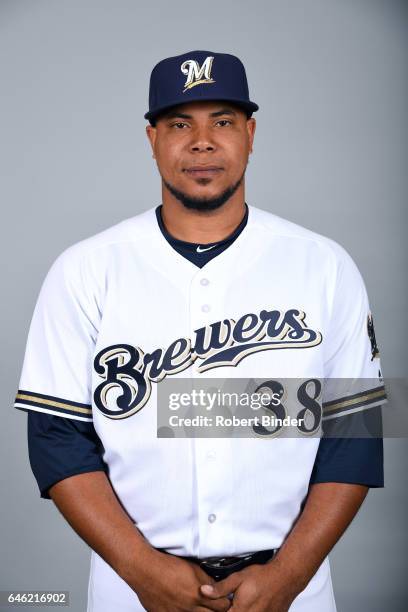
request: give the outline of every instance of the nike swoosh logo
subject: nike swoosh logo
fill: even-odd
[[[200,253],[203,252],[207,251],[213,248],[218,245],[212,245],[212,246],[205,248],[200,247],[202,246],[197,246],[196,252]]]

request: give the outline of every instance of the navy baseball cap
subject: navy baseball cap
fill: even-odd
[[[217,53],[201,50],[197,50],[161,60],[153,69],[150,77],[149,100],[149,109],[143,117],[153,123],[160,114],[174,106],[195,101],[209,101],[222,100],[234,103],[243,108],[249,116],[260,107],[250,100],[247,79],[245,69],[239,58],[231,54]]]

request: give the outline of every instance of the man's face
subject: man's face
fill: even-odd
[[[150,126],[146,128],[163,182],[173,195],[182,194],[179,198],[187,207],[205,209],[218,207],[215,203],[223,200],[223,194],[234,193],[243,177],[252,147],[255,129],[255,122],[253,118],[248,119],[244,111],[228,102],[203,102],[199,101],[174,107],[167,113],[160,116],[155,127]],[[197,206],[189,206],[188,202],[196,202]]]

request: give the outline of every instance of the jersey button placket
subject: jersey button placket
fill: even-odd
[[[198,517],[199,553],[208,556],[211,552],[216,551],[218,546],[222,544],[222,527],[219,521],[220,508],[216,508],[219,497],[220,479],[218,462],[212,439],[195,438],[192,440],[195,459],[195,471]],[[207,326],[217,320],[215,309],[220,296],[215,297],[216,285],[207,275],[197,274],[191,285],[190,294],[190,321],[192,337],[194,339],[194,330]],[[200,377],[211,377],[211,371],[208,375],[198,373],[197,369],[203,361],[198,357],[192,369],[192,377],[199,381]]]
[[[190,294],[190,327],[193,340],[194,336],[194,330],[210,325],[213,321],[214,317],[214,293],[215,289],[214,284],[206,275],[202,277],[201,272],[191,281]],[[193,366],[193,376],[198,374],[197,369],[201,362],[198,358]]]
[[[195,502],[198,510],[198,551],[201,556],[212,556],[229,544],[230,536],[228,529],[228,520],[225,524],[225,491],[229,486],[229,482],[225,483],[225,466],[230,457],[228,440],[214,440],[210,438],[199,437],[192,439],[195,462],[196,498]],[[209,326],[226,318],[222,308],[227,290],[225,283],[221,285],[218,281],[216,275],[212,276],[208,274],[208,270],[204,268],[197,273],[190,286],[190,320],[193,344],[194,330]],[[193,366],[192,377],[198,379],[196,388],[200,388],[200,378],[214,378],[214,386],[219,387],[216,382],[218,370],[209,370],[200,374],[197,370],[202,363],[202,359],[197,358]],[[208,343],[211,334],[207,333],[205,342]],[[205,416],[213,416],[208,411]],[[206,389],[207,385],[201,387]]]
[[[214,447],[214,440],[203,438],[195,439],[196,477],[197,502],[199,521],[198,520],[199,540],[200,545],[199,547],[200,555],[205,556],[211,556],[216,554],[220,547],[223,547],[224,533],[223,523],[219,520],[223,513],[222,503],[224,486],[223,477]]]

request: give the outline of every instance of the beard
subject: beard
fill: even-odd
[[[244,179],[245,171],[237,182],[229,186],[222,192],[216,196],[210,197],[203,197],[191,196],[186,193],[179,190],[172,185],[162,177],[162,180],[165,186],[172,195],[186,208],[191,210],[206,211],[212,211],[217,209],[224,205],[235,193]],[[208,184],[209,180],[210,179],[204,178],[196,182],[203,185]]]

